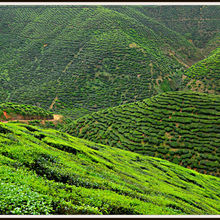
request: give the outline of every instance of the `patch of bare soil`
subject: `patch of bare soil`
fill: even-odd
[[[11,121],[16,121],[28,124],[30,120],[31,121],[36,120],[41,120],[40,124],[41,122],[41,124],[45,124],[46,121],[49,121],[54,122],[55,125],[57,122],[61,122],[63,117],[62,115],[58,115],[54,114],[53,117],[53,119],[40,119],[39,117],[33,118],[28,119],[28,118],[26,119],[22,116],[21,115],[17,115],[17,116],[12,118],[8,118],[8,120],[6,121],[1,121],[0,119],[0,122],[5,123],[7,123]]]

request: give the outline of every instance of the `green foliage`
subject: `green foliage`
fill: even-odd
[[[220,85],[220,76],[219,78],[220,70],[220,48],[218,48],[212,52],[208,57],[193,65],[183,73],[187,77],[184,81],[181,86],[186,89],[191,89],[195,91],[200,91],[209,93],[220,94],[220,89],[219,91]]]
[[[147,7],[125,6],[116,7],[104,6],[40,6],[36,7],[22,6],[1,6],[0,11],[1,28],[0,41],[1,46],[0,57],[0,101],[9,102],[15,102],[40,106],[47,109],[52,105],[53,111],[76,118],[101,109],[142,100],[158,93],[177,90],[179,86],[179,77],[185,68],[192,59],[197,60],[201,57],[197,48],[184,37],[173,29],[172,25],[166,26],[150,12],[156,8]],[[180,6],[175,8],[188,14],[193,6],[186,8]],[[167,7],[159,7],[162,12],[167,15]],[[212,12],[207,18],[216,18]],[[216,31],[214,24],[211,30]],[[211,7],[206,10],[211,11]],[[210,22],[205,20],[205,24]],[[168,7],[170,11],[174,10]]]
[[[51,129],[44,129],[28,125],[9,122],[3,126],[12,132],[10,133],[0,133],[0,194],[1,214],[13,214],[18,215],[22,214],[73,215],[81,214],[96,215],[102,214],[107,215],[152,215],[156,214],[165,215],[194,214],[219,214],[219,191],[220,187],[218,178],[198,173],[161,159],[155,158],[108,146],[73,137],[67,134]],[[62,149],[59,146],[69,146]]]
[[[0,120],[32,119],[28,125],[15,122],[0,123],[0,215],[125,215],[208,215],[220,215],[220,189],[219,178],[215,177],[220,175],[220,119],[220,99],[218,95],[211,95],[194,92],[171,92],[181,89],[188,89],[219,94],[219,6],[81,6],[0,6],[0,85]],[[74,121],[66,117],[55,125],[50,120],[41,125],[41,119],[53,119],[53,114],[45,109],[70,117],[79,119]],[[211,54],[201,62],[196,62],[206,55],[212,50]]]
[[[210,39],[213,39],[219,32],[218,28],[220,16],[219,15],[220,7],[216,5],[216,6],[201,5],[195,6],[185,6],[187,5],[181,7],[176,5],[177,6],[157,6],[151,7],[147,6],[138,8],[142,13],[155,19],[159,22],[163,23],[167,27],[182,34],[187,39],[193,42],[197,47],[201,48],[206,47],[209,43]],[[219,40],[217,46],[219,46]]]
[[[220,97],[217,95],[206,94],[189,91],[187,92],[180,91],[176,92],[167,92],[142,101],[103,110],[80,118],[75,121],[64,124],[58,128],[72,135],[76,136],[100,143],[114,146],[120,143],[121,148],[126,149],[148,155],[163,158],[184,166],[193,168],[191,162],[187,162],[181,163],[187,158],[194,158],[197,165],[196,169],[200,172],[206,171],[207,173],[218,176],[220,171],[219,166],[220,159],[219,154],[216,154],[220,141],[220,121],[218,120],[220,115]],[[206,155],[207,163],[204,163],[203,166],[198,166],[200,154]],[[214,165],[212,162],[214,160],[218,163]],[[213,159],[209,156],[214,154]]]
[[[51,213],[52,213],[53,208],[52,206],[52,202],[51,198],[45,195],[42,195],[36,192],[34,192],[27,186],[19,186],[11,183],[1,182],[0,185],[0,205],[1,209],[0,210],[0,214],[9,215],[38,215],[42,214],[47,215]]]

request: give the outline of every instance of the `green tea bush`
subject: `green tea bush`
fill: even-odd
[[[220,100],[218,95],[214,95],[201,93],[177,91],[179,92],[169,92],[161,94],[146,100],[120,106],[109,109],[109,114],[105,110],[94,113],[88,119],[88,116],[80,118],[74,122],[66,124],[65,128],[61,129],[77,136],[112,146],[118,146],[128,148],[133,151],[148,155],[153,155],[149,146],[155,146],[161,158],[167,159],[167,154],[170,154],[169,160],[173,161],[174,155],[179,155],[178,164],[183,160],[192,158],[195,154],[195,160],[198,160],[200,154],[210,155],[214,152],[218,153],[219,137],[218,127],[219,123],[218,119],[219,111],[215,108],[220,105]],[[79,129],[82,129],[81,123],[88,131],[93,130],[89,134],[85,134],[78,135]],[[213,161],[214,159],[207,156],[207,161]],[[111,120],[111,127],[105,125]],[[216,167],[216,176],[218,172],[219,168]],[[126,113],[127,120],[123,120]],[[186,166],[191,167],[190,162]],[[166,115],[162,114],[165,109]],[[120,140],[120,144],[115,142]],[[175,104],[172,105],[172,99]],[[216,160],[219,161],[218,155]]]
[[[62,201],[63,202],[58,201],[57,202],[53,202],[55,207],[56,207],[55,212],[56,213],[58,213],[60,215],[97,215],[104,214],[96,207],[92,207],[88,205],[75,205],[70,202]]]
[[[9,215],[46,215],[53,214],[52,198],[46,195],[42,195],[36,192],[32,191],[30,187],[20,185],[16,185],[11,183],[1,182],[0,185],[0,214]]]

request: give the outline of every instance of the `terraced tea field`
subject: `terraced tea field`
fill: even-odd
[[[56,5],[0,5],[0,215],[164,215],[220,215],[220,62],[219,36],[220,6],[216,5],[157,6],[151,5],[116,6],[112,5]]]
[[[103,145],[73,137],[65,133],[50,129],[43,129],[28,125],[10,122],[6,124],[0,123],[0,213],[4,215],[34,215],[46,215],[57,214],[61,215],[80,214],[92,214],[98,215],[103,214],[134,215],[183,215],[187,214],[196,215],[220,215],[220,183],[219,178],[199,173],[161,159],[143,155],[113,147]]]
[[[184,75],[183,76],[184,82],[183,80],[184,89],[189,89],[195,91],[211,93],[216,94],[220,94],[220,48],[215,49],[217,50],[212,51],[212,53],[205,59],[195,64],[185,71]]]
[[[202,173],[220,176],[220,96],[216,95],[206,94],[189,91],[187,92],[179,91],[177,92],[167,92],[142,101],[137,102],[103,110],[83,117],[73,122],[66,125],[63,130],[74,136],[94,141],[100,143],[148,155],[165,159],[188,168],[196,170]]]
[[[0,11],[1,28],[0,39],[1,48],[0,53],[0,84],[0,102],[16,102],[33,105],[39,105],[47,110],[51,105],[56,113],[70,115],[75,118],[101,109],[142,100],[160,92],[173,91],[179,87],[182,72],[188,67],[192,60],[200,60],[201,55],[198,49],[183,36],[144,14],[135,7],[117,7],[117,9],[101,6],[39,6],[35,7],[25,6],[1,6]]]
[[[162,23],[167,27],[180,33],[190,41],[192,41],[195,46],[201,48],[205,46],[206,50],[202,52],[207,55],[212,47],[216,43],[215,48],[220,46],[219,36],[220,6],[216,5],[211,6],[209,5],[197,5],[190,7],[186,5],[182,7],[176,6],[167,5],[165,6],[158,6],[150,8],[146,6],[142,7],[137,6],[140,11],[144,14],[153,18]],[[210,42],[218,35],[218,40],[216,37],[216,42]],[[214,43],[213,45],[210,44]]]

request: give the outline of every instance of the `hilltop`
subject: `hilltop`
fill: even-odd
[[[0,214],[14,214],[21,215],[33,214],[38,215],[65,214],[116,214],[155,215],[204,214],[216,215],[220,213],[220,197],[219,193],[220,187],[219,178],[198,173],[161,159],[155,158],[108,146],[103,145],[73,137],[65,133],[50,129],[43,129],[28,125],[10,122],[6,124],[0,123],[0,181],[0,203],[1,207]]]
[[[182,77],[183,81],[182,86],[184,90],[189,89],[194,91],[211,93],[216,94],[220,94],[220,48],[215,49],[217,50],[212,51],[212,52],[208,57],[193,65],[188,69],[185,71]]]
[[[80,118],[71,123],[65,125],[63,130],[74,136],[90,140],[96,142],[148,155],[165,159],[177,164],[205,173],[220,176],[220,150],[219,146],[220,142],[220,96],[190,91],[165,92],[145,100],[102,110]]]
[[[181,80],[182,72],[187,68],[204,57],[201,48],[197,48],[194,43],[181,33],[173,24],[169,25],[162,22],[156,13],[150,14],[149,11],[154,11],[154,7],[141,7],[80,6],[0,6],[0,13],[1,25],[0,42],[1,46],[0,57],[1,86],[0,91],[0,101],[37,105],[47,109],[77,118],[83,115],[105,108],[142,100],[162,92],[178,90]],[[210,27],[210,20],[213,21],[219,13],[213,13],[213,7],[206,7],[202,18],[203,26]],[[210,30],[210,40],[215,38],[219,31],[215,21]],[[194,6],[184,7],[177,9],[185,12],[178,19],[182,19],[183,15],[188,14],[190,10],[194,11]],[[161,7],[161,15],[174,13],[171,8]],[[193,28],[187,26],[188,22],[183,29],[189,31]],[[205,34],[200,34],[207,36],[207,27]],[[212,48],[218,46],[213,43]],[[215,12],[220,9],[216,6]],[[201,30],[197,29],[195,33]]]

